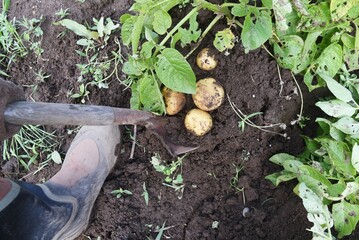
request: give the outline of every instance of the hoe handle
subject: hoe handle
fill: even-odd
[[[104,106],[88,105],[65,104],[57,103],[47,103],[19,101],[8,105],[7,106],[4,112],[4,117],[6,122],[17,125],[23,125],[27,124],[38,125],[133,125],[137,124],[142,125],[146,125],[147,121],[154,116],[148,112],[128,109],[108,107]]]

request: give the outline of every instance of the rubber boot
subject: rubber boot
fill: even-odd
[[[68,151],[61,169],[58,173],[49,180],[43,184],[34,185],[23,182],[11,181],[11,186],[6,195],[0,202],[0,239],[33,240],[42,239],[46,240],[49,239],[74,239],[78,236],[86,229],[94,203],[105,180],[115,163],[120,149],[121,133],[117,126],[84,126],[77,134]]]

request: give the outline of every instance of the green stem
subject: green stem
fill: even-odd
[[[164,46],[164,45],[174,34],[192,15],[199,11],[202,7],[199,5],[191,10],[176,26],[171,30],[161,42],[159,45],[160,46]],[[157,49],[154,55],[159,51]]]
[[[185,57],[186,58],[188,58],[199,46],[204,38],[207,34],[212,28],[223,16],[221,15],[217,15],[211,22],[207,27],[202,34],[201,38],[199,40],[196,45]]]

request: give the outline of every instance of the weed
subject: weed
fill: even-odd
[[[143,193],[140,195],[143,196],[147,207],[149,203],[149,196],[146,186],[145,181],[143,184]]]
[[[154,232],[158,232],[157,236],[156,236],[155,240],[161,240],[162,238],[162,236],[164,236],[164,232],[174,227],[175,226],[167,226],[166,228],[166,220],[162,225],[161,227],[157,226],[155,228],[153,231]],[[146,227],[152,228],[152,224],[146,224]],[[147,239],[148,240],[152,240],[154,239],[150,237],[146,237]],[[170,237],[165,237],[167,239]]]
[[[75,64],[80,71],[80,75],[77,80],[80,84],[78,93],[72,93],[70,98],[81,98],[81,102],[84,103],[89,93],[88,86],[96,86],[101,89],[108,89],[108,82],[114,75],[118,81],[122,82],[119,76],[118,69],[119,64],[122,63],[121,47],[117,38],[115,36],[114,40],[117,50],[115,51],[111,51],[111,55],[109,56],[105,53],[101,51],[107,44],[112,32],[120,26],[114,23],[109,17],[105,20],[102,16],[99,20],[93,19],[95,25],[91,27],[87,27],[72,20],[68,19],[64,19],[54,24],[61,25],[72,31],[79,36],[84,37],[76,41],[78,45],[83,47],[83,50],[76,50],[77,54],[78,54],[86,59],[86,63],[82,64]]]
[[[286,138],[288,134],[284,133],[284,134],[270,130],[268,130],[268,128],[279,127],[284,130],[285,128],[286,130],[286,124],[282,123],[271,124],[262,126],[258,125],[256,125],[252,120],[251,122],[250,118],[263,114],[262,112],[253,113],[248,115],[244,114],[233,102],[230,98],[228,94],[227,93],[227,97],[231,107],[235,113],[241,120],[238,124],[241,129],[244,130],[245,125],[249,125],[250,126],[258,129],[262,131],[279,135]]]
[[[120,189],[114,190],[111,192],[111,194],[115,194],[117,198],[121,198],[123,196],[128,195],[132,195],[132,192],[128,190],[125,190],[121,188]]]
[[[244,190],[243,186],[241,189],[238,185],[239,183],[239,178],[241,173],[244,168],[243,161],[240,165],[232,164],[235,170],[234,176],[230,179],[230,184],[229,188],[232,189],[234,189],[236,193],[242,192]]]
[[[183,193],[185,184],[183,184],[182,169],[183,159],[187,156],[185,155],[182,157],[178,157],[176,161],[172,161],[171,163],[167,164],[162,160],[159,154],[155,154],[151,159],[151,162],[153,166],[156,171],[162,173],[165,177],[163,184],[163,185],[174,189],[177,193],[179,199],[183,198]]]
[[[56,12],[55,15],[59,17],[61,19],[65,18],[66,17],[70,14],[68,11],[69,9],[68,8],[64,10],[62,7],[61,9]]]
[[[46,75],[46,73],[42,71],[42,69],[41,68],[38,72],[34,72],[35,76],[35,78],[34,83],[30,84],[24,84],[23,87],[27,87],[31,88],[31,94],[28,96],[34,101],[35,101],[32,97],[34,93],[35,93],[38,88],[39,84],[44,83],[46,79],[50,77],[52,75]]]
[[[2,157],[4,160],[8,160],[11,158],[16,158],[25,169],[29,171],[32,164],[37,164],[39,170],[46,166],[50,161],[54,161],[55,163],[60,164],[61,162],[61,158],[57,152],[52,149],[56,149],[59,144],[56,140],[54,133],[49,133],[42,129],[38,126],[28,125],[24,125],[17,134],[10,139],[3,141],[3,150]]]

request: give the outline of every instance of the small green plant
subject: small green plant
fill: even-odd
[[[61,8],[61,9],[56,12],[55,15],[59,17],[61,19],[62,19],[68,16],[70,13],[68,12],[69,10],[68,8],[66,9]]]
[[[146,186],[145,181],[143,184],[143,193],[140,195],[143,196],[147,207],[149,203],[149,196]]]
[[[76,42],[79,46],[83,47],[83,50],[76,50],[77,54],[78,54],[86,59],[86,63],[76,65],[80,71],[80,75],[78,81],[80,84],[78,92],[71,94],[71,98],[81,98],[81,102],[85,103],[85,98],[89,94],[88,87],[91,86],[96,86],[101,89],[101,88],[108,89],[108,80],[110,80],[114,75],[118,81],[122,82],[119,76],[118,69],[119,64],[122,63],[121,47],[117,38],[115,37],[114,41],[117,47],[117,51],[111,51],[111,55],[109,56],[103,51],[109,40],[112,32],[119,28],[119,24],[115,24],[109,17],[105,20],[102,16],[99,20],[93,19],[95,25],[89,28],[70,19],[64,19],[54,24],[63,26],[72,31],[77,35],[83,37]]]
[[[161,158],[159,154],[155,154],[151,159],[151,162],[153,166],[156,171],[162,173],[165,177],[163,184],[164,185],[168,187],[172,188],[177,192],[179,200],[180,199],[181,199],[183,195],[184,187],[185,186],[183,182],[182,172],[182,168],[183,160],[185,156],[182,157],[178,157],[176,161],[172,161],[172,162],[168,164],[164,162]]]
[[[10,5],[10,1],[3,1],[3,10],[0,16],[0,64],[7,69],[5,71],[1,70],[0,73],[2,75],[7,76],[6,71],[12,63],[16,61],[18,57],[25,57],[29,52],[33,52],[39,58],[43,52],[41,45],[42,35],[43,33],[40,27],[42,20],[42,16],[38,19],[35,18],[31,19],[27,19],[25,18],[21,21],[17,21],[16,19],[8,20],[7,13]],[[21,28],[22,32],[20,35],[17,28]]]
[[[61,164],[61,158],[58,152],[54,150],[59,144],[54,133],[49,133],[39,127],[41,126],[24,125],[19,132],[10,139],[3,141],[3,148],[2,157],[4,160],[8,160],[12,158],[16,158],[19,162],[26,170],[30,171],[30,165],[37,164],[39,170],[46,166],[50,162],[48,161],[53,161],[58,164]]]
[[[116,195],[117,198],[121,198],[123,196],[128,195],[132,195],[132,192],[128,190],[125,190],[121,188],[119,189],[114,190],[110,193]]]

